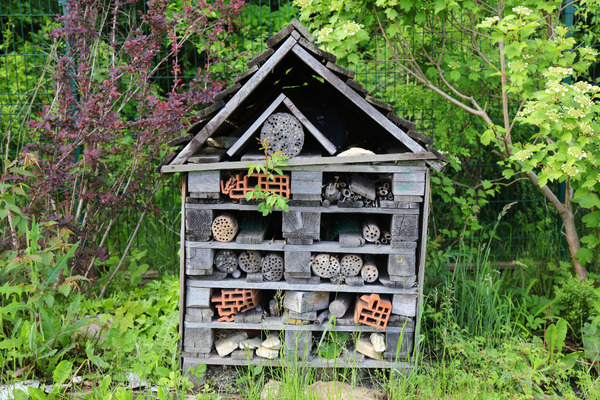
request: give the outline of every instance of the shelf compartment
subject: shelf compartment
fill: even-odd
[[[335,205],[327,207],[315,207],[289,206],[289,211],[305,212],[336,213],[349,213],[372,214],[396,214],[419,215],[421,209],[417,208],[393,208],[371,207],[352,208],[348,207],[339,207]],[[225,203],[207,204],[186,203],[186,209],[199,209],[222,210],[255,211],[257,206],[252,204],[243,204],[224,202]],[[416,203],[416,198],[408,197],[405,203]],[[275,211],[280,212],[280,210]]]

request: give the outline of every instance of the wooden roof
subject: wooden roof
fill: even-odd
[[[271,113],[284,107],[296,117],[310,134],[315,146],[321,147],[330,156],[344,150],[347,146],[372,147],[377,155],[363,161],[351,157],[340,157],[339,163],[362,162],[377,162],[379,154],[382,161],[393,159],[390,149],[399,155],[398,159],[424,160],[437,171],[442,168],[441,155],[431,149],[432,140],[414,131],[416,124],[395,115],[393,106],[369,96],[361,84],[353,80],[354,72],[335,64],[336,56],[319,48],[314,44],[315,38],[296,19],[289,24],[267,41],[267,49],[247,63],[248,69],[233,79],[233,84],[215,96],[214,103],[199,113],[200,121],[189,128],[187,135],[173,140],[168,144],[175,147],[185,145],[183,149],[170,153],[159,167],[161,172],[166,173],[188,170],[182,166],[197,159],[204,163],[224,160],[236,162],[235,156],[249,143],[259,127]],[[227,149],[207,149],[205,144],[210,137],[233,137],[234,143]],[[335,136],[335,131],[345,130],[345,135]],[[195,157],[198,150],[207,157]],[[323,119],[331,120],[324,124]]]

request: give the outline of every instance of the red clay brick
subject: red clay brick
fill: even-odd
[[[382,300],[378,294],[373,294],[369,295],[364,295],[356,300],[355,315],[355,323],[362,323],[366,325],[385,330],[392,310],[392,304],[388,301]]]

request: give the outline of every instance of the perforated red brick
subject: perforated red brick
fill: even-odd
[[[254,308],[259,304],[261,296],[260,290],[252,289],[222,289],[220,295],[211,297],[211,302],[215,303],[215,306],[220,317],[218,320],[221,321],[232,322],[237,313],[246,311]]]
[[[355,314],[354,318],[356,323],[362,323],[366,325],[385,330],[392,310],[392,304],[388,301],[382,300],[378,294],[373,294],[369,295],[364,295],[356,300]]]
[[[248,191],[254,191],[256,186],[259,185],[262,191],[272,191],[280,195],[285,198],[290,198],[290,180],[289,176],[283,175],[274,175],[273,180],[269,180],[268,175],[264,174],[252,173],[254,174],[248,175],[239,174],[234,177],[232,177],[227,181],[221,181],[221,192],[233,199],[245,199]]]

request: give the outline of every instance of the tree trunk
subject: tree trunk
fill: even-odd
[[[565,210],[561,215],[562,220],[565,227],[567,243],[576,273],[580,281],[587,279],[587,273],[585,267],[581,265],[575,255],[580,248],[580,243],[575,224],[574,214],[569,210]]]

